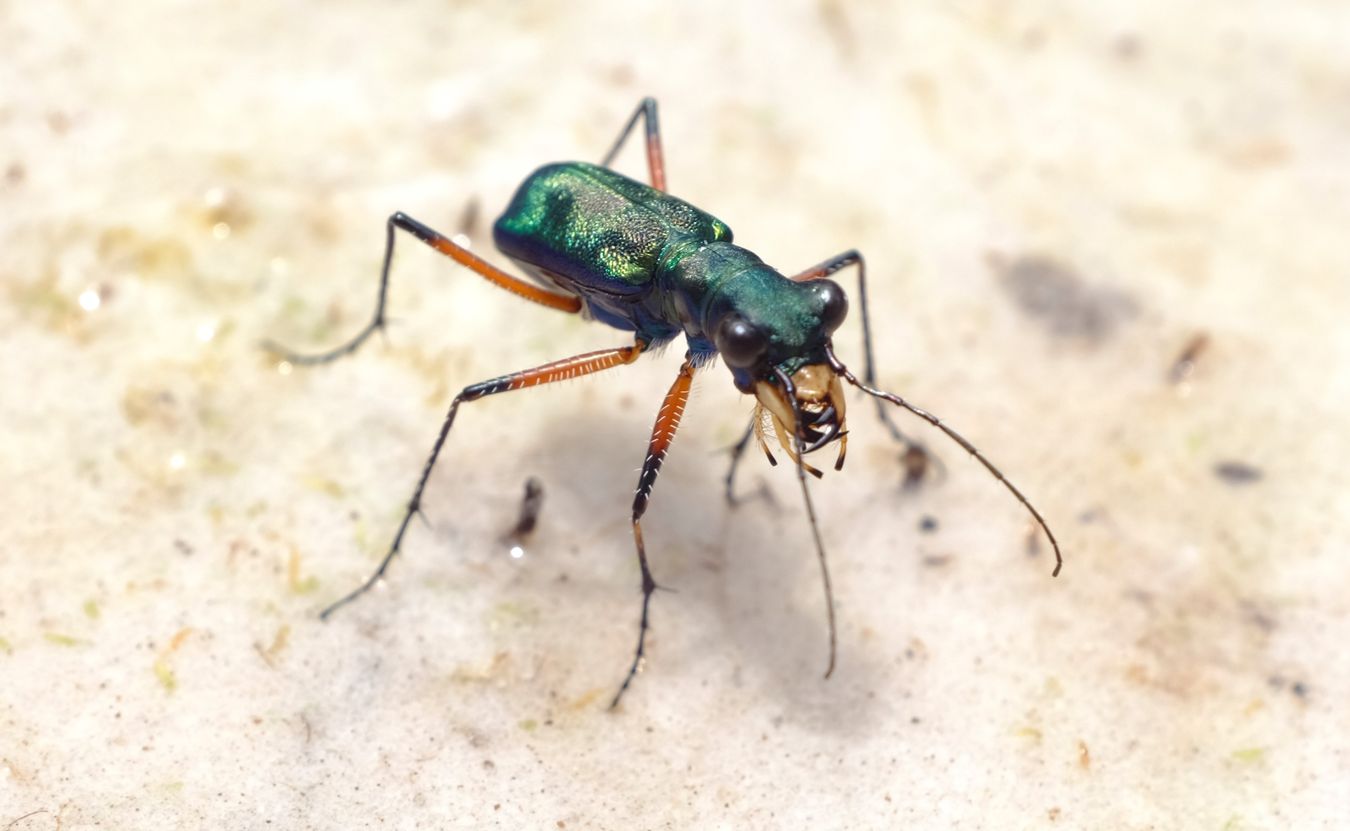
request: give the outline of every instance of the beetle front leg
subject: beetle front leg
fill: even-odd
[[[694,371],[692,356],[687,354],[676,379],[670,388],[656,419],[636,490],[632,514],[632,524],[635,544],[641,572],[641,586],[643,595],[638,640],[632,664],[622,684],[610,704],[611,709],[616,707],[640,668],[645,652],[645,640],[649,625],[650,598],[657,587],[648,564],[640,523],[641,518],[645,512],[657,477],[679,425],[690,393]]]

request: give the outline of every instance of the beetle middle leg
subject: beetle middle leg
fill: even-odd
[[[387,235],[375,310],[371,321],[350,341],[334,349],[319,354],[298,354],[270,340],[264,342],[264,347],[294,364],[310,365],[325,363],[355,351],[376,331],[383,329],[387,322],[385,314],[392,261],[396,238],[396,230],[402,230],[504,289],[535,303],[564,312],[578,313],[583,303],[574,295],[550,292],[508,274],[442,234],[401,212],[396,212],[386,221]]]
[[[488,396],[587,375],[634,362],[645,349],[647,345],[639,339],[634,345],[590,352],[477,383],[464,388],[452,402],[388,552],[370,577],[354,590],[325,608],[319,616],[325,620],[336,610],[358,598],[378,583],[397,554],[412,517],[421,512],[421,500],[433,467],[452,427],[460,404]]]
[[[641,571],[643,596],[638,640],[632,664],[622,684],[610,704],[611,709],[617,706],[639,669],[644,655],[646,634],[649,628],[649,613],[650,599],[657,586],[650,571],[641,529],[640,520],[646,510],[657,477],[679,425],[690,393],[694,371],[693,356],[687,354],[675,381],[669,389],[654,424],[648,450],[640,473],[632,510],[632,525],[637,554]]]

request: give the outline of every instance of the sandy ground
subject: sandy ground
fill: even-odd
[[[1344,827],[1350,809],[1348,408],[1350,397],[1350,51],[1350,7],[1342,3],[925,4],[843,3],[294,3],[0,4],[0,752],[0,828],[841,828],[1303,829]],[[626,514],[649,428],[681,350],[588,380],[466,407],[390,580],[325,625],[316,612],[366,576],[385,548],[448,402],[463,384],[545,360],[624,343],[622,333],[524,305],[412,242],[398,250],[390,336],[329,368],[287,371],[257,346],[268,335],[318,349],[356,331],[369,315],[387,215],[401,209],[490,253],[490,223],[525,173],[549,159],[598,159],[642,94],[659,97],[672,190],[729,222],[741,242],[787,272],[854,246],[869,256],[882,384],[949,419],[1027,491],[1058,531],[1068,562],[1057,580],[1020,507],[963,453],[912,419],[903,422],[940,454],[940,476],[906,491],[895,446],[861,400],[852,405],[849,466],[814,486],[839,598],[840,669],[822,682],[826,637],[818,574],[791,470],[750,458],[743,487],[772,495],[729,510],[720,494],[725,455],[750,410],[720,366],[703,373],[645,529],[658,580],[650,661],[618,711],[604,708],[632,655],[639,591]],[[505,542],[528,475],[546,488],[540,525],[515,558]],[[843,360],[861,364],[856,328],[839,336]],[[636,150],[618,167],[641,174]]]

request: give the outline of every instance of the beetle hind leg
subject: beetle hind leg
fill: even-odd
[[[397,229],[406,232],[443,255],[447,256],[493,283],[529,301],[563,312],[576,313],[582,309],[581,300],[574,295],[551,292],[508,274],[471,252],[467,248],[402,212],[396,212],[386,222],[386,240],[375,310],[370,322],[348,342],[328,351],[314,354],[298,353],[272,340],[263,341],[264,349],[295,365],[313,365],[326,363],[356,351],[375,331],[382,331],[387,324],[386,307]]]

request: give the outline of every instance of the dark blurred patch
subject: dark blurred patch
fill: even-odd
[[[930,515],[925,515],[920,520],[918,526],[920,531],[924,533],[932,533],[937,530],[939,524],[937,519]]]
[[[529,477],[525,483],[520,512],[516,525],[503,539],[509,545],[519,545],[534,531],[541,511],[544,497],[544,489],[541,481],[535,477]]]
[[[1261,480],[1265,473],[1259,468],[1244,462],[1231,460],[1216,463],[1213,468],[1215,475],[1222,481],[1231,485],[1245,485]]]
[[[73,120],[71,115],[63,111],[57,110],[53,110],[46,115],[47,125],[53,134],[59,135],[63,135],[70,131]]]
[[[1239,609],[1244,621],[1266,633],[1274,632],[1278,627],[1278,621],[1270,611],[1254,601],[1244,599],[1239,602]]]
[[[1041,537],[1036,524],[1032,521],[1027,527],[1024,538],[1024,552],[1027,557],[1032,558],[1038,557],[1041,553]]]
[[[1210,340],[1208,334],[1204,332],[1198,332],[1190,338],[1173,363],[1168,375],[1171,384],[1179,384],[1189,379],[1194,372],[1199,359],[1209,346]]]
[[[1128,32],[1121,34],[1115,38],[1112,44],[1112,51],[1117,59],[1125,63],[1132,63],[1140,57],[1143,50],[1143,42],[1137,34]]]
[[[1279,690],[1287,689],[1299,699],[1307,699],[1309,692],[1309,687],[1302,681],[1294,680],[1292,682],[1281,675],[1276,674],[1268,678],[1268,683],[1272,689]]]
[[[999,275],[1001,284],[1021,311],[1056,337],[1076,340],[1095,345],[1110,339],[1121,324],[1133,318],[1138,312],[1137,304],[1129,295],[1114,288],[1089,284],[1076,270],[1046,255],[1037,254],[1022,255],[1009,260],[997,254],[991,254],[987,261]]]
[[[457,232],[467,237],[472,237],[478,232],[479,219],[481,211],[479,199],[475,196],[467,201],[457,224]]]
[[[818,10],[824,30],[842,58],[847,61],[855,58],[856,42],[843,0],[818,0]]]
[[[915,488],[933,471],[936,459],[923,446],[916,443],[909,443],[900,456],[902,467],[904,472],[902,486],[907,489]]]

